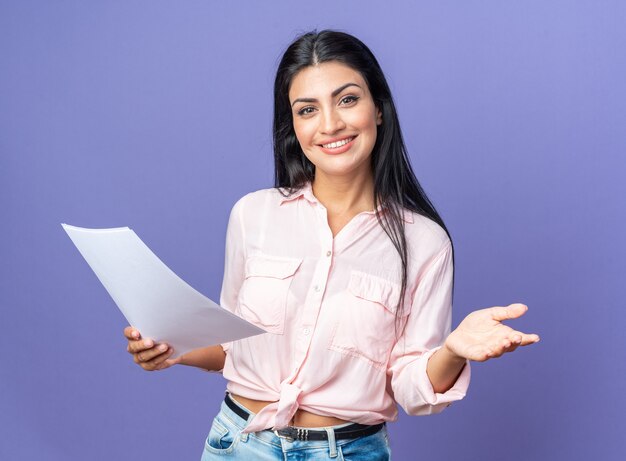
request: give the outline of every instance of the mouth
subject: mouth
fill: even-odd
[[[337,148],[349,143],[350,142],[356,137],[354,136],[339,140],[341,141],[332,142],[327,144],[323,144],[319,145],[321,146],[328,149]]]
[[[350,148],[353,141],[357,136],[352,136],[343,139],[324,144],[319,145],[325,153],[340,153],[344,152]]]

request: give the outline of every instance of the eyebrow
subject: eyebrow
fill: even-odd
[[[331,94],[332,97],[335,97],[345,89],[351,86],[355,86],[362,89],[358,84],[350,82],[345,84],[338,88],[334,90]],[[317,99],[313,98],[297,98],[291,105],[292,108],[297,102],[301,102],[310,103],[317,102]]]

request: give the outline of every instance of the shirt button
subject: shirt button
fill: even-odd
[[[314,288],[314,291],[319,292],[320,290],[319,284],[318,286],[317,284]]]
[[[327,251],[326,256],[329,257],[331,256],[331,251]]]
[[[304,328],[303,330],[303,334],[306,336],[308,336],[310,333],[310,329],[308,328]]]

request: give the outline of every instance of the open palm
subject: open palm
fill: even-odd
[[[517,318],[524,314],[528,308],[523,304],[512,304],[506,307],[494,307],[478,310],[470,313],[446,339],[446,347],[455,354],[470,360],[483,362],[491,358],[498,357],[507,352],[512,352],[518,347],[533,344],[539,341],[539,336],[535,334],[527,334],[513,329],[501,322],[505,320]]]

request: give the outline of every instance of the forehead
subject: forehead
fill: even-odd
[[[289,92],[289,96],[290,102],[299,97],[306,98],[320,98],[329,95],[334,90],[346,83],[356,83],[367,92],[368,90],[366,82],[360,73],[354,69],[342,63],[335,61],[331,61],[315,65],[306,67],[298,72],[292,80]]]

